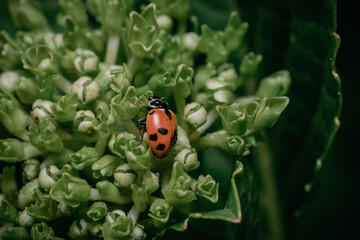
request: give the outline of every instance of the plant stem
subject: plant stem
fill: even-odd
[[[191,178],[190,187],[196,194],[196,190],[197,180],[195,178]]]
[[[176,106],[177,112],[177,119],[179,123],[178,124],[185,129],[186,126],[183,117],[184,119],[184,110],[186,103],[185,98],[181,96],[181,95],[178,89],[175,87],[173,92]]]
[[[208,134],[191,142],[191,145],[197,149],[199,151],[200,151],[206,148],[214,146],[222,148],[226,147],[225,146],[226,140],[229,135],[225,130],[219,130],[219,131],[211,133]]]
[[[55,76],[55,83],[56,87],[64,93],[70,95],[72,91],[72,83],[70,81],[60,74],[58,74],[56,78]]]
[[[133,219],[133,223],[135,224],[136,223],[139,216],[141,212],[136,206],[137,205],[133,205],[129,211],[128,215]]]
[[[98,138],[96,143],[95,148],[99,155],[100,156],[102,156],[104,152],[108,142],[110,135],[103,132],[100,132],[99,134],[99,138]]]
[[[124,127],[128,132],[133,133],[136,137],[140,137],[140,131],[136,125],[135,124],[135,123],[130,120],[124,120],[122,123]]]
[[[37,148],[33,146],[29,143],[25,143],[24,150],[24,159],[29,159],[35,156],[42,154],[42,152],[37,149]]]
[[[136,90],[136,95],[139,96],[143,95],[143,94],[149,90],[151,89],[149,88],[148,84],[146,84],[140,87],[137,87]]]
[[[129,60],[128,61],[128,66],[133,76],[137,73],[137,71],[141,68],[143,64],[143,60],[142,58],[137,56],[136,54],[132,54]]]
[[[260,180],[263,189],[261,199],[261,203],[265,210],[265,214],[267,219],[268,229],[270,229],[270,239],[276,239],[280,240],[284,239],[283,232],[283,222],[282,224],[280,209],[274,174],[272,163],[273,163],[269,149],[268,143],[259,143],[257,148],[258,160],[258,165],[257,167],[259,172]]]
[[[108,40],[107,42],[107,46],[105,58],[105,63],[108,65],[112,65],[116,64],[117,56],[121,38],[120,34],[109,34]]]
[[[189,135],[189,140],[192,141],[196,139],[201,135],[215,122],[218,117],[218,113],[215,107],[208,112],[207,117],[207,121],[201,126],[194,131],[189,132],[188,137]]]

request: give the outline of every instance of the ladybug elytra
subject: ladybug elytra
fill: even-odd
[[[140,145],[143,140],[144,133],[146,130],[149,145],[152,152],[156,158],[160,159],[164,158],[168,154],[170,150],[175,144],[177,140],[177,122],[175,114],[171,111],[166,103],[160,97],[152,96],[148,96],[148,105],[144,107],[149,111],[146,118],[139,119],[138,121],[141,126],[141,134]]]

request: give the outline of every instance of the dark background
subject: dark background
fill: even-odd
[[[298,224],[298,235],[299,239],[352,239],[358,237],[359,210],[360,196],[359,192],[360,174],[360,159],[358,151],[360,150],[360,141],[359,137],[360,129],[359,119],[360,103],[359,93],[360,87],[359,69],[360,65],[359,56],[360,52],[359,47],[358,30],[359,26],[354,21],[357,17],[356,7],[349,1],[338,1],[337,22],[337,32],[341,38],[341,42],[336,61],[337,70],[340,76],[342,85],[343,106],[340,119],[341,125],[329,152],[316,187],[318,189],[312,193],[309,199],[308,205],[304,208],[304,213]]]

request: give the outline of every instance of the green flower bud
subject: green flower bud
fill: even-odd
[[[176,145],[172,148],[171,152],[177,153],[181,151],[181,150],[185,148],[190,149],[191,149],[191,146],[187,135],[185,130],[180,126],[178,124],[178,133]]]
[[[94,202],[90,207],[90,208],[87,212],[87,216],[94,221],[96,221],[100,220],[106,216],[108,212],[107,205],[103,202]]]
[[[150,4],[139,14],[134,11],[130,13],[130,19],[131,23],[130,28],[128,35],[128,45],[132,52],[137,55],[143,58],[155,53],[157,49],[161,46],[161,42],[159,38],[160,30],[156,20],[156,4]]]
[[[112,34],[119,34],[121,30],[123,22],[124,22],[125,18],[126,2],[119,0],[101,0],[100,11],[99,10],[100,21],[103,27],[107,33]]]
[[[60,0],[59,3],[61,8],[65,15],[69,15],[73,20],[79,27],[83,28],[87,27],[88,21],[86,10],[84,3],[80,0]]]
[[[132,238],[135,240],[142,240],[146,239],[146,234],[144,230],[144,227],[143,226],[139,224],[135,224],[133,230],[132,234]]]
[[[138,171],[146,170],[147,166],[151,159],[152,154],[150,148],[143,146],[145,145],[139,145],[138,147],[138,142],[133,140],[131,140],[129,144],[129,148],[125,151],[125,156],[128,163],[133,170]]]
[[[115,209],[117,210],[114,210],[110,212],[108,212],[105,218],[105,220],[104,222],[112,223],[111,224],[115,222],[116,218],[121,216],[122,217],[126,217],[126,216],[125,212],[119,209]]]
[[[178,66],[177,71],[175,77],[176,84],[175,89],[178,95],[184,98],[188,97],[191,93],[192,87],[192,80],[194,73],[193,69],[183,64],[182,64]]]
[[[240,17],[236,11],[232,12],[230,16],[226,27],[224,31],[224,43],[228,52],[231,52],[238,49],[242,44],[244,40],[244,38],[248,28],[248,23],[244,22],[245,23],[241,23]]]
[[[39,189],[35,189],[35,193],[34,194],[36,201],[36,202],[31,205],[27,208],[28,214],[30,216],[38,220],[43,221],[50,221],[54,219],[58,211],[58,207],[55,201],[52,200],[48,194],[43,194]]]
[[[61,33],[46,32],[44,38],[44,42],[51,50],[55,52],[64,47],[63,38]]]
[[[261,80],[257,93],[258,96],[263,97],[269,97],[282,96],[286,94],[289,88],[291,80],[290,79],[290,75],[288,71],[284,70],[282,70],[274,73],[267,77]]]
[[[192,52],[195,52],[198,47],[200,39],[200,38],[196,33],[192,32],[187,32],[189,33],[185,33],[182,37],[182,43],[185,48],[186,49]]]
[[[51,110],[52,114],[56,120],[60,122],[64,122],[72,120],[75,115],[78,104],[77,103],[77,97],[74,93],[70,95],[66,95],[62,96],[58,102],[51,105]]]
[[[78,207],[81,203],[89,201],[91,188],[85,180],[80,178],[75,177],[66,172],[64,172],[62,176],[53,186],[50,191],[51,198],[60,203],[74,207]]]
[[[131,186],[132,194],[132,200],[139,211],[143,211],[146,209],[148,200],[149,199],[148,188],[146,185],[142,185],[140,186],[136,184],[132,184]]]
[[[203,106],[196,102],[192,102],[192,103],[186,105],[184,109],[184,119],[189,126],[194,129],[199,127],[203,125],[207,120],[207,112]]]
[[[92,75],[98,71],[99,59],[97,55],[93,52],[89,50],[78,49],[77,48],[75,52],[76,56],[74,60],[74,66],[79,75]]]
[[[47,28],[48,24],[46,18],[42,12],[40,4],[36,0],[26,1],[17,0],[9,1],[9,9],[14,25],[19,28],[25,28],[29,30],[42,30]]]
[[[31,126],[29,128],[28,135],[30,139],[31,144],[42,151],[46,152],[47,151],[56,152],[60,153],[64,149],[64,145],[61,140],[57,132],[59,131],[59,127],[57,123],[54,119],[47,117],[40,120],[39,125],[39,129],[37,129]]]
[[[166,200],[172,205],[179,205],[188,203],[196,199],[196,195],[193,191],[189,189],[191,181],[191,177],[186,173],[178,162],[174,162],[170,180],[169,185],[165,188],[162,189],[162,192]]]
[[[63,169],[68,169],[73,167],[69,166],[70,160],[69,155],[74,151],[68,150],[70,149],[65,149],[59,153],[51,153],[47,155],[45,159],[41,162],[40,167],[40,169],[43,168],[53,165],[54,165],[62,169],[59,171],[63,171]],[[61,175],[61,173],[59,177],[60,179]]]
[[[115,186],[119,187],[120,188],[129,189],[132,184],[135,183],[137,176],[133,169],[131,168],[129,164],[125,163],[118,166],[115,170],[114,174],[114,178],[115,182],[114,181]]]
[[[131,82],[133,77],[131,72],[130,71],[130,70],[126,63],[125,62],[122,66],[118,66],[114,67],[110,70],[110,74],[112,79],[112,83],[113,83],[111,86],[112,89],[119,93],[125,93]]]
[[[22,227],[17,227],[9,226],[11,227],[7,227],[5,231],[1,234],[2,239],[7,240],[23,239],[25,240],[30,239],[30,236],[26,229]]]
[[[51,101],[39,99],[33,103],[32,108],[33,109],[31,113],[32,117],[33,118],[35,122],[39,122],[42,121],[42,120],[52,116],[52,111],[51,107],[53,104]]]
[[[88,41],[89,41],[86,35],[86,30],[79,27],[70,16],[65,16],[64,23],[63,41],[65,47],[71,50],[74,50],[78,48],[86,49],[90,49],[88,47]]]
[[[75,214],[77,210],[78,209],[69,206],[62,203],[59,203],[58,205],[59,213],[63,214],[65,216],[71,216]]]
[[[97,18],[98,21],[100,21],[100,19],[98,19],[100,14],[101,8],[101,0],[87,0],[86,3],[87,10],[93,15]]]
[[[243,78],[247,79],[253,76],[254,76],[257,71],[259,65],[262,60],[262,55],[260,54],[255,54],[252,52],[250,52],[244,57],[240,66],[240,72]]]
[[[37,45],[39,46],[34,46],[29,48],[26,52],[26,54],[22,56],[22,60],[23,66],[26,69],[30,71],[36,76],[44,77],[52,74],[57,73],[58,69],[57,60],[55,55],[47,46],[43,45]]]
[[[90,110],[85,110],[87,111],[81,110],[79,111],[77,111],[73,119],[73,123],[75,127],[78,132],[86,134],[91,135],[95,133],[95,129],[94,128],[96,125],[97,119],[95,118],[95,114]]]
[[[6,222],[12,223],[16,223],[18,216],[18,212],[15,207],[12,206],[7,200],[3,199],[0,202],[0,219],[1,219]]]
[[[218,195],[219,183],[216,183],[210,175],[204,176],[202,175],[201,174],[197,180],[196,187],[196,194],[207,199],[213,203],[216,203],[218,200]]]
[[[98,85],[95,81],[92,81],[90,77],[86,76],[83,76],[73,83],[72,88],[72,92],[77,94],[78,98],[78,100],[85,104],[88,103],[92,102],[98,98],[99,96],[100,89]]]
[[[225,148],[226,151],[235,156],[240,156],[249,154],[249,150],[246,148],[246,144],[244,140],[244,139],[239,136],[231,136],[227,138]]]
[[[102,157],[91,166],[92,171],[93,169],[93,174],[92,172],[93,177],[97,179],[97,178],[107,176],[112,176],[115,171],[116,168],[122,161],[118,158],[114,156],[110,155],[106,155]]]
[[[93,165],[99,158],[99,155],[95,148],[84,146],[78,151],[71,154],[70,153],[71,165],[77,170],[81,170],[87,167],[89,167]]]
[[[206,83],[206,89],[213,92],[220,90],[226,90],[233,91],[235,90],[235,86],[233,83],[226,81],[221,80],[223,79],[215,78],[211,78],[213,79],[209,79]]]
[[[21,64],[21,62],[19,54],[17,53],[17,49],[18,47],[16,43],[10,36],[7,32],[3,31],[0,31],[0,53],[1,51],[0,58],[0,64],[1,68],[8,70],[17,69]]]
[[[5,140],[0,139],[0,161],[13,162],[18,162],[23,160],[25,155],[24,150],[24,143],[14,138],[10,138],[6,139],[3,139]]]
[[[172,211],[172,207],[166,200],[162,199],[157,199],[152,203],[150,207],[148,216],[152,218],[156,227],[161,228],[165,226],[169,219],[171,211]]]
[[[28,211],[26,207],[25,210],[21,212],[19,212],[18,221],[19,226],[24,227],[29,227],[34,225],[35,219],[36,218],[34,218],[28,214]]]
[[[266,98],[261,99],[258,110],[256,114],[254,122],[252,127],[252,131],[258,131],[266,127],[268,128],[273,126],[276,123],[282,112],[286,107],[289,101],[288,97],[272,97]]]
[[[21,107],[20,103],[10,94],[2,90],[0,90],[0,121],[5,128],[11,133],[19,138],[27,140],[26,131],[26,122],[27,116],[26,114]]]
[[[134,103],[137,101],[136,92],[135,88],[133,86],[129,86],[124,94],[120,93],[111,99],[111,105],[113,106],[121,120],[127,120],[131,119],[137,114],[141,107]]]
[[[202,33],[198,46],[198,50],[202,53],[203,53],[207,54],[207,58],[206,61],[216,65],[223,63],[227,58],[229,54],[229,53],[223,43],[224,41],[224,33],[219,31],[214,31],[207,26],[208,25],[204,25],[200,28]]]
[[[231,83],[235,83],[238,78],[238,76],[236,72],[233,64],[222,64],[218,69],[218,74],[217,79],[219,79],[219,80]]]
[[[16,90],[16,93],[20,100],[22,102],[26,104],[32,104],[35,100],[39,99],[39,96],[46,97],[48,97],[46,92],[43,96],[40,92],[39,87],[40,89],[39,83],[35,78],[21,77],[20,76],[20,81]]]
[[[56,166],[52,165],[52,166],[47,167],[40,170],[39,177],[39,179],[38,177],[40,187],[47,191],[55,184],[56,177],[55,176],[54,177],[55,173],[59,172],[59,170]]]
[[[225,81],[222,80],[224,79],[216,78],[212,78],[207,81],[205,85],[207,90],[212,93],[211,96],[212,100],[216,102],[215,103],[223,105],[229,104],[232,100],[234,96],[233,92],[235,89],[235,84],[231,82]]]
[[[38,179],[35,179],[27,183],[20,189],[18,197],[18,202],[19,208],[23,209],[30,204],[35,201],[35,199],[34,195],[35,189],[39,187],[39,183]]]
[[[103,236],[105,240],[118,239],[131,239],[131,233],[132,235],[134,225],[131,217],[125,215],[125,213],[121,214],[122,215],[111,213],[112,215],[116,215],[111,217],[111,221],[106,221],[103,225]]]
[[[141,181],[141,185],[146,186],[147,186],[148,192],[149,196],[150,195],[156,191],[159,187],[159,175],[157,172],[156,174],[154,173],[149,169],[147,169],[144,173],[143,171],[140,177]]]
[[[83,219],[79,219],[81,220],[75,220],[71,225],[68,232],[68,236],[72,239],[88,239],[88,232],[89,234],[88,223]]]
[[[89,230],[89,232],[92,236],[100,238],[102,237],[102,228],[103,224],[100,222],[91,222],[88,224]]]
[[[164,30],[169,33],[170,32],[171,32],[173,25],[173,21],[171,17],[165,14],[163,14],[156,17],[156,21],[160,29]]]
[[[98,190],[101,197],[104,201],[106,201],[118,204],[125,204],[130,202],[131,200],[131,195],[128,193],[124,193],[119,191],[117,187],[112,183],[106,180],[104,180],[96,183],[96,187]]]
[[[125,158],[125,151],[128,151],[126,150],[131,149],[130,146],[130,140],[135,139],[136,139],[136,136],[134,134],[125,132],[121,132],[123,133],[114,133],[111,138],[109,142],[108,141],[108,146],[111,151],[112,152],[116,155],[123,159]]]
[[[8,72],[3,72],[0,76],[0,89],[2,89],[10,93],[14,92],[16,89],[20,81],[20,76],[17,72],[11,71],[6,71]]]
[[[34,239],[44,239],[55,240],[59,240],[63,238],[61,238],[55,237],[53,229],[48,225],[44,222],[40,222],[42,223],[37,223],[33,225],[30,231],[31,238]]]
[[[194,92],[197,92],[202,89],[205,88],[205,85],[208,80],[208,79],[212,78],[217,74],[217,70],[215,66],[211,63],[206,63],[208,64],[199,67],[194,78]]]
[[[256,112],[258,107],[258,103],[250,103],[245,105],[239,104],[233,104],[230,106],[217,106],[217,110],[221,119],[223,127],[228,133],[236,135],[241,135],[245,134],[251,123]]]
[[[87,45],[86,49],[90,49],[98,56],[102,56],[104,55],[105,45],[105,33],[101,29],[95,30],[86,30],[86,28],[84,33]]]
[[[179,162],[185,171],[191,171],[196,169],[199,167],[200,163],[198,160],[198,157],[195,149],[194,148],[190,149],[187,149],[185,148],[178,153],[174,159],[175,161]]]
[[[170,37],[169,35],[165,35],[163,41],[164,43],[167,42],[163,49],[162,48],[162,52],[164,52],[161,56],[161,58],[156,60],[158,65],[165,71],[169,71],[173,77],[175,74],[179,65],[184,65],[193,66],[194,64],[193,54],[182,45],[180,36]]]
[[[157,74],[152,76],[149,81],[148,84],[149,87],[153,92],[158,91],[162,89],[167,87],[171,87],[175,85],[175,83],[174,79],[170,76],[170,71],[169,73],[168,71],[163,74]]]

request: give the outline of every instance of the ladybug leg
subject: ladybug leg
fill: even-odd
[[[140,142],[134,149],[134,150],[139,146],[142,144],[143,140],[144,134],[146,131],[146,118],[142,118],[138,120],[138,122],[141,126],[140,131]]]

